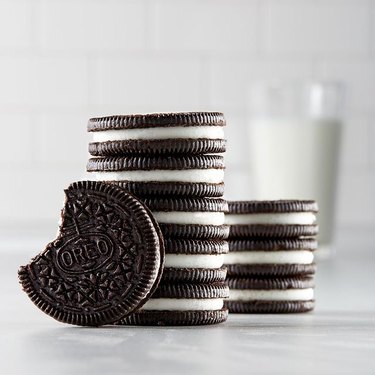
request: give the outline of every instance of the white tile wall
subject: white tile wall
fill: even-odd
[[[259,59],[249,58],[245,59],[233,58],[227,56],[223,59],[214,59],[210,62],[208,79],[210,80],[210,102],[211,106],[217,106],[223,109],[223,111],[230,110],[241,111],[245,111],[249,87],[253,83],[264,80],[298,80],[311,79],[313,72],[312,63],[307,60],[298,61],[294,59],[290,60],[279,59],[276,61],[268,59]]]
[[[250,0],[218,1],[202,1],[198,0],[188,1],[178,1],[169,0],[165,1],[157,1],[156,12],[156,48],[162,50],[171,50],[208,53],[216,51],[221,54],[235,51],[250,52],[255,50],[257,41],[257,2]]]
[[[29,56],[9,56],[1,57],[0,62],[0,107],[10,108],[14,110],[29,111],[32,109],[41,109],[52,108],[56,109],[63,108],[74,108],[78,109],[87,106],[88,102],[88,97],[87,88],[88,84],[87,63],[85,58],[78,57],[49,56],[32,54]]]
[[[28,1],[21,1],[5,0],[0,3],[0,48],[18,49],[31,47],[32,37],[31,39],[32,19],[32,4]]]
[[[367,55],[369,43],[369,28],[370,22],[368,14],[369,10],[367,0],[326,1],[273,0],[265,3],[263,16],[262,31],[265,52],[272,54],[285,54],[289,53],[315,55],[323,54],[327,56],[331,55],[342,54],[346,57],[351,54],[356,55]]]
[[[180,58],[172,56],[166,57],[152,54],[144,56],[129,56],[121,58],[98,58],[93,64],[94,75],[91,82],[92,94],[92,104],[107,113],[109,109],[113,112],[126,113],[149,108],[150,111],[186,110],[199,107],[200,103],[200,93],[201,71],[199,59],[189,58]]]
[[[85,137],[89,138],[86,132],[87,113],[63,114],[56,115],[55,113],[45,113],[35,116],[34,127],[35,136],[34,147],[35,162],[45,166],[47,165],[51,167],[55,165],[63,164],[74,166],[79,165],[84,170],[85,165],[84,160],[88,157],[87,144],[82,143]]]
[[[246,121],[246,101],[249,86],[257,80],[300,80],[311,79],[342,80],[347,86],[347,123],[343,139],[340,185],[338,193],[338,226],[375,225],[375,0],[108,0],[0,0],[0,120],[1,128],[0,167],[2,172],[0,202],[0,230],[6,224],[26,221],[55,223],[63,197],[62,190],[69,182],[82,176],[87,155],[86,121],[89,116],[117,113],[181,110],[223,110],[228,118],[227,196],[231,198],[251,198],[251,176],[247,164]]]
[[[10,165],[14,163],[24,163],[29,164],[33,146],[32,141],[32,124],[30,116],[23,114],[6,114],[0,113],[0,124],[2,124],[1,128],[6,130],[6,134],[3,134],[1,138],[0,157],[1,163]]]
[[[139,50],[145,47],[146,20],[144,16],[146,11],[144,1],[123,1],[113,0],[101,1],[69,0],[65,1],[57,0],[42,0],[37,28],[38,35],[42,48],[74,51],[78,53],[84,53],[90,51],[100,52],[110,50]]]

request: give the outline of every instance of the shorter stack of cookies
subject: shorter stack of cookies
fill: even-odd
[[[225,257],[225,261],[228,271],[227,283],[230,289],[230,296],[226,303],[231,313],[290,313],[311,311],[314,307],[314,278],[315,268],[313,251],[317,248],[316,236],[318,232],[318,227],[316,223],[317,205],[316,201],[286,200],[278,201],[238,201],[228,202],[229,212],[226,216],[226,223],[230,225],[229,252]]]
[[[223,129],[225,122],[223,114],[215,112],[203,113],[174,113],[114,116],[89,119],[88,129],[93,135],[93,139],[88,148],[93,157],[88,161],[87,171],[95,173],[98,180],[120,186],[136,196],[152,213],[160,228],[164,239],[165,261],[161,282],[152,296],[141,309],[118,323],[128,325],[188,325],[220,323],[227,319],[228,311],[223,305],[223,299],[228,297],[228,288],[225,283],[226,270],[223,266],[224,254],[228,252],[227,238],[229,234],[229,227],[225,225],[225,213],[228,209],[227,202],[222,198],[224,191],[224,165],[223,154],[226,148]]]

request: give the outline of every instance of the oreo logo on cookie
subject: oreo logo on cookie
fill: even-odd
[[[76,274],[88,272],[92,272],[99,269],[104,266],[110,261],[114,251],[114,246],[112,240],[107,236],[101,233],[91,234],[85,234],[77,236],[73,238],[63,245],[61,249],[56,249],[57,255],[57,266],[64,272],[72,274]]]

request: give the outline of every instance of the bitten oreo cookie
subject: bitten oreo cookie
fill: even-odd
[[[130,316],[120,320],[117,324],[130,325],[192,325],[220,323],[226,320],[227,312],[223,307],[223,298],[228,297],[228,287],[222,283],[204,284],[185,284],[160,284],[153,296],[142,308]]]
[[[315,236],[318,232],[318,227],[316,223],[316,215],[318,208],[316,201],[286,200],[278,201],[240,201],[228,202],[229,208],[229,212],[226,216],[226,224],[230,225],[230,238],[262,237],[277,238],[308,237]]]
[[[223,128],[225,124],[224,114],[212,112],[213,113],[174,113],[139,115],[112,116],[93,119],[89,119],[88,129],[93,135],[93,141],[89,146],[89,151],[93,156],[136,155],[189,154],[220,153],[225,151],[226,147]]]
[[[228,278],[227,283],[230,288],[230,294],[229,298],[225,303],[231,313],[288,313],[305,312],[314,309],[314,281],[312,277],[294,277],[292,278],[243,278],[239,279],[233,278]]]
[[[280,276],[306,275],[315,273],[316,266],[313,262],[314,257],[313,252],[317,247],[317,241],[313,239],[293,239],[244,240],[229,240],[229,245],[230,253],[225,255],[225,264],[228,269],[228,275],[238,277],[249,276],[271,276],[275,277]]]
[[[129,314],[143,305],[154,291],[159,283],[164,261],[164,252],[163,243],[157,224],[143,204],[120,188],[102,183],[89,181],[75,182],[65,191],[66,200],[62,215],[62,222],[57,239],[50,243],[43,252],[33,259],[29,265],[19,268],[19,278],[23,288],[35,305],[47,314],[59,321],[71,324],[87,326],[96,326],[111,323]]]

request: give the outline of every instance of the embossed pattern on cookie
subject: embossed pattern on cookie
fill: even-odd
[[[44,251],[32,260],[30,264],[19,269],[19,278],[23,288],[33,302],[45,313],[62,322],[79,325],[95,326],[111,323],[127,315],[144,304],[158,285],[164,260],[164,248],[157,225],[146,208],[138,200],[118,187],[98,182],[85,181],[73,183],[66,191],[66,200],[62,215],[62,222],[58,238],[49,244]]]

